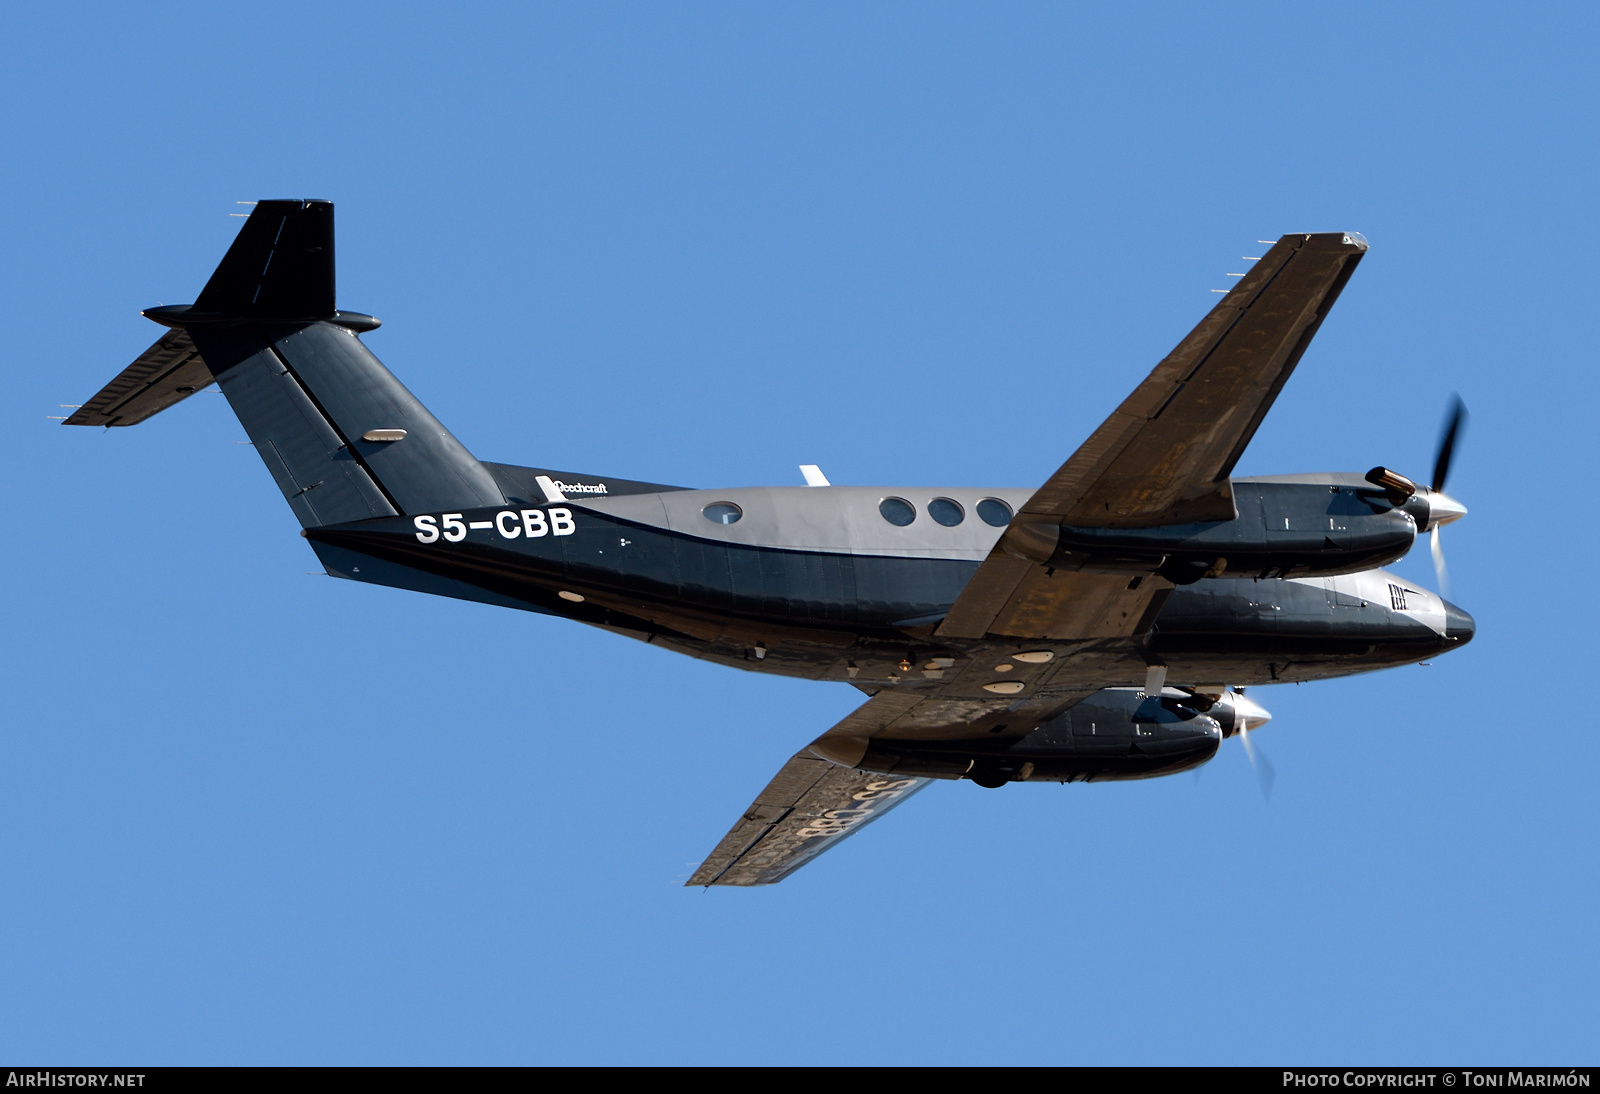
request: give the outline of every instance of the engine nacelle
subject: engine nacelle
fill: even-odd
[[[1330,576],[1380,567],[1405,555],[1414,543],[1419,526],[1408,504],[1397,504],[1385,490],[1352,473],[1235,480],[1231,484],[1238,515],[1232,520],[1151,527],[1077,527],[1016,520],[1001,542],[1006,552],[1056,569],[1100,573],[1158,574],[1177,584],[1189,584],[1203,577],[1247,577]]]
[[[967,778],[986,786],[998,786],[1010,781],[1092,781],[1146,778],[1189,769],[1210,760],[1226,736],[1264,723],[1269,716],[1259,706],[1230,690],[1204,692],[1166,687],[1158,698],[1132,688],[1110,688],[1098,692],[1024,736],[999,739],[992,736],[957,740],[852,739],[851,743],[826,737],[812,748],[830,760],[871,771],[947,779]]]

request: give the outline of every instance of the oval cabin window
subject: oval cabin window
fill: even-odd
[[[891,497],[883,499],[880,503],[879,508],[880,513],[886,521],[897,526],[908,526],[916,519],[916,509],[905,499]]]
[[[713,503],[702,510],[703,515],[712,522],[725,525],[734,524],[742,518],[742,509],[733,503]]]
[[[953,527],[961,524],[964,519],[964,510],[960,504],[952,499],[942,497],[933,499],[928,505],[928,513],[938,524],[948,527]]]
[[[979,516],[986,524],[996,527],[1003,527],[1009,524],[1013,515],[1011,507],[1003,501],[993,498],[986,498],[979,502],[976,508]]]

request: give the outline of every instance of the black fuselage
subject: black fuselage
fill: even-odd
[[[929,658],[977,659],[1017,648],[1051,648],[1057,653],[1048,684],[1066,687],[1078,673],[1101,686],[1139,683],[1153,656],[1166,664],[1173,679],[1234,684],[1318,679],[1424,660],[1471,637],[1471,618],[1413,584],[1381,570],[1321,579],[1217,578],[1175,588],[1162,601],[1146,634],[1136,638],[1063,642],[941,639],[933,631],[980,565],[978,559],[796,549],[736,543],[621,518],[573,499],[558,505],[519,499],[511,506],[372,520],[308,530],[307,535],[332,574],[564,616],[749,670],[870,685],[918,685]],[[933,678],[950,680],[954,664]],[[686,492],[712,498],[731,493]]]

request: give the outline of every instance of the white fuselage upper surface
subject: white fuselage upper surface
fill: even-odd
[[[978,504],[989,497],[1003,502],[1013,512],[1025,504],[1034,491],[1021,489],[836,486],[819,487],[799,486],[670,491],[654,494],[573,498],[585,507],[623,519],[691,536],[746,546],[863,555],[981,560],[986,557],[1005,528],[986,524],[977,513]],[[885,519],[879,506],[891,497],[911,504],[917,516],[909,525],[898,526]],[[929,514],[929,502],[943,498],[954,502],[962,508],[963,520],[952,527],[940,524]],[[720,504],[736,505],[743,515],[735,523],[721,524],[704,515],[708,507]]]

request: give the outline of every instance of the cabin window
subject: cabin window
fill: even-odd
[[[714,503],[705,507],[702,512],[705,517],[714,523],[726,525],[735,523],[742,518],[742,510],[736,504],[723,502],[725,503]]]
[[[882,500],[879,507],[880,513],[886,521],[897,526],[909,526],[916,518],[916,510],[912,504],[901,498],[890,497]]]
[[[1003,501],[993,498],[985,498],[977,504],[976,509],[979,516],[986,524],[996,527],[1005,527],[1011,521],[1013,513],[1011,507]]]
[[[951,498],[934,498],[928,505],[928,513],[938,524],[948,527],[953,527],[961,524],[964,519],[964,508]]]

